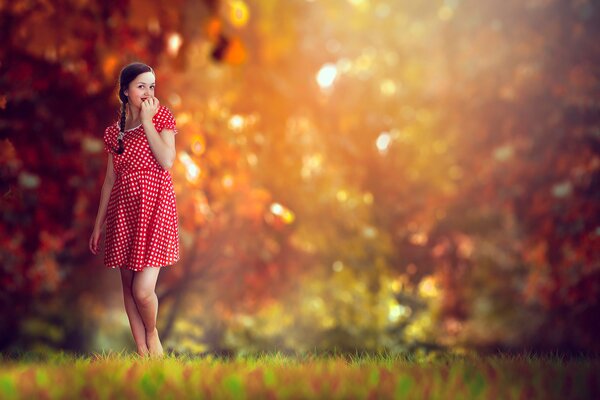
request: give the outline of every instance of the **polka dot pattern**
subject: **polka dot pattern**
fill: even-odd
[[[104,262],[106,267],[115,268],[125,268],[136,271],[140,271],[147,267],[159,267],[172,265],[179,260],[179,240],[178,219],[174,189],[171,174],[160,165],[152,152],[142,125],[125,131],[124,139],[125,151],[120,155],[113,153],[113,165],[117,177],[110,196],[107,212]],[[169,109],[161,105],[152,121],[159,135],[163,129],[172,129],[177,134],[175,119]],[[110,152],[118,146],[117,138],[119,131],[118,121],[106,128],[103,138],[105,151]]]

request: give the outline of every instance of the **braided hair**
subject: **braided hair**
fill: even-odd
[[[127,95],[123,92],[128,89],[130,83],[139,75],[146,72],[150,72],[154,73],[153,69],[149,66],[143,63],[137,62],[126,65],[121,71],[119,78],[119,91],[118,95],[121,105],[119,123],[120,131],[117,138],[118,142],[118,147],[113,151],[117,154],[122,154],[124,151],[124,144],[123,139],[125,131],[125,127],[127,106],[129,104]]]

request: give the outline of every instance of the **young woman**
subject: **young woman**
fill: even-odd
[[[158,309],[158,300],[155,289],[160,267],[172,265],[179,260],[178,218],[172,178],[169,171],[176,157],[175,147],[176,123],[171,111],[160,105],[155,95],[155,74],[151,67],[141,63],[132,63],[122,69],[119,79],[119,99],[121,103],[120,119],[106,128],[103,137],[104,147],[108,154],[108,163],[95,225],[89,243],[90,252],[97,255],[101,231],[106,219],[106,234],[104,263],[106,267],[120,269],[125,308],[140,356],[162,356],[163,352],[156,325]]]

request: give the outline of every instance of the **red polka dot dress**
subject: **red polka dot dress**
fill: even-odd
[[[171,174],[158,163],[151,149],[142,125],[125,131],[123,139],[124,152],[120,155],[113,152],[118,146],[119,124],[116,122],[106,128],[103,138],[105,150],[113,154],[113,164],[116,177],[107,208],[105,249],[104,262],[106,267],[115,268],[125,268],[136,271],[140,271],[148,267],[160,267],[172,265],[179,260],[179,242],[178,219],[174,189]],[[163,129],[170,129],[177,133],[175,119],[167,107],[161,105],[152,121],[159,135]]]

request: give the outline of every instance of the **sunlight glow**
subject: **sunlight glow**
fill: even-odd
[[[411,244],[418,245],[422,246],[426,244],[428,240],[428,235],[424,232],[416,232],[412,234],[411,234],[409,238],[409,241]]]
[[[380,87],[380,91],[382,95],[387,96],[393,96],[396,92],[396,84],[390,79],[386,79],[381,82]]]
[[[391,137],[389,133],[387,132],[382,132],[378,137],[376,140],[376,146],[379,152],[383,154],[383,153],[387,152],[389,145],[391,141]]]
[[[181,98],[178,94],[173,92],[169,95],[168,99],[172,106],[177,107],[181,105]]]
[[[437,285],[436,279],[432,276],[428,276],[423,279],[419,284],[419,293],[424,297],[433,298],[439,296],[439,291]]]
[[[197,224],[201,224],[205,222],[207,218],[212,212],[208,203],[206,196],[203,191],[196,191],[193,196],[194,212],[194,219]]]
[[[182,44],[182,38],[180,34],[178,33],[174,33],[168,36],[168,46],[167,50],[170,55],[175,56],[177,55],[180,48]]]
[[[225,174],[222,178],[222,185],[226,188],[231,188],[233,185],[233,176],[230,174]]]
[[[244,127],[245,123],[244,119],[241,115],[235,114],[229,119],[228,123],[228,127],[231,129],[235,131],[239,131]]]
[[[190,122],[192,118],[191,114],[187,112],[181,112],[176,115],[177,124],[178,126],[182,127]]]
[[[376,228],[372,226],[365,226],[362,231],[363,237],[370,239],[374,238],[377,236],[377,232],[378,232]]]
[[[201,172],[200,168],[198,167],[192,159],[187,153],[183,151],[179,153],[179,160],[183,163],[186,170],[186,178],[189,182],[193,183],[197,182],[200,176]]]
[[[347,200],[348,198],[348,194],[346,190],[340,189],[342,190],[338,190],[336,194],[336,197],[339,202],[343,202]]]
[[[359,78],[364,80],[369,78],[371,76],[375,62],[375,58],[377,54],[377,50],[371,46],[364,49],[362,53],[356,58],[353,64],[353,71]]]
[[[391,280],[390,287],[394,292],[398,292],[400,291],[402,287],[402,282],[398,279],[396,279],[392,281]]]
[[[250,153],[246,155],[246,157],[247,163],[251,166],[256,166],[258,163],[258,158],[256,154],[254,153]]]
[[[279,203],[276,202],[271,205],[270,209],[271,213],[275,215],[280,217],[286,224],[290,224],[291,223],[295,220],[295,216],[293,212]]]
[[[410,307],[398,304],[394,301],[392,301],[389,308],[388,317],[389,322],[396,322],[402,318],[409,317],[412,312]]]
[[[206,149],[206,145],[204,136],[202,135],[197,134],[192,138],[191,143],[191,148],[192,152],[196,155],[200,155],[204,153]]]
[[[302,159],[302,163],[301,176],[305,179],[307,179],[321,171],[322,167],[323,155],[319,153],[308,155],[304,155]]]
[[[347,58],[343,58],[339,59],[336,64],[337,71],[341,74],[348,73],[352,70],[353,66],[353,64],[351,60]]]
[[[238,27],[242,27],[246,25],[249,19],[249,9],[247,5],[244,1],[238,0],[229,0],[229,20],[233,26]]]
[[[347,1],[357,9],[361,11],[365,11],[368,10],[369,6],[369,1],[367,0],[349,0]]]
[[[332,265],[332,269],[337,272],[341,271],[343,269],[344,265],[342,261],[338,260],[336,260]]]
[[[337,68],[334,64],[328,63],[321,68],[317,74],[316,80],[319,86],[323,89],[328,88],[332,86],[337,76]]]

